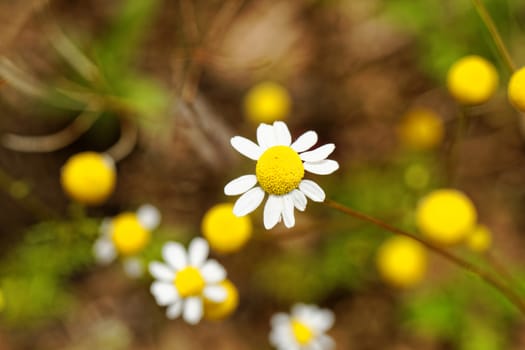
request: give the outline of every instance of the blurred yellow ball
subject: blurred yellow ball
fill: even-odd
[[[427,253],[423,245],[407,237],[394,237],[385,241],[379,249],[376,259],[377,268],[384,281],[396,287],[405,288],[413,287],[420,282],[424,278],[427,268]]]
[[[121,213],[111,220],[110,234],[115,247],[120,254],[125,255],[134,255],[142,251],[149,242],[151,234],[149,230],[142,226],[135,213]]]
[[[492,235],[490,230],[486,226],[482,225],[478,225],[466,238],[466,244],[469,249],[475,252],[479,253],[483,253],[489,250],[492,243]]]
[[[274,82],[262,82],[252,87],[247,93],[244,100],[244,107],[245,115],[252,121],[256,123],[271,123],[277,120],[285,120],[289,114],[291,107],[291,99],[287,90],[282,86]]]
[[[447,86],[450,93],[458,102],[467,105],[476,105],[484,103],[492,97],[498,86],[499,79],[497,70],[491,62],[479,56],[471,55],[462,58],[455,62],[448,71],[447,80]]]
[[[217,303],[204,298],[204,318],[208,320],[220,320],[224,319],[233,313],[236,309],[238,305],[239,301],[239,297],[238,292],[236,288],[231,281],[226,279],[219,284],[226,289],[227,293],[226,299],[222,302]]]
[[[520,111],[525,112],[525,67],[524,67],[514,72],[509,82],[508,89],[508,97],[513,106]]]
[[[112,193],[115,187],[116,179],[116,171],[112,160],[107,156],[93,152],[83,152],[70,157],[62,168],[61,173],[61,183],[64,190],[71,198],[81,203],[89,205],[95,205],[104,202]]]
[[[212,249],[217,252],[225,254],[235,252],[242,248],[250,238],[252,233],[252,224],[249,216],[238,217],[233,214],[233,204],[229,203],[221,203],[209,209],[202,220],[202,231],[204,236],[208,241]]]
[[[477,217],[476,209],[470,199],[460,191],[449,189],[440,189],[432,192],[421,200],[416,211],[416,220],[418,227],[422,234],[426,236],[436,243],[446,246],[454,245],[463,241],[476,225]]]
[[[429,109],[417,108],[408,112],[403,118],[398,128],[399,139],[403,145],[409,148],[419,150],[425,150],[433,148],[437,146],[442,142],[444,134],[443,121],[435,112]]]

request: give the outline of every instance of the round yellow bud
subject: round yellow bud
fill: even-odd
[[[448,71],[447,80],[447,86],[450,93],[458,102],[467,105],[476,105],[481,104],[490,99],[497,89],[499,77],[496,69],[492,63],[479,56],[471,55],[462,58],[455,62]]]
[[[235,252],[242,248],[251,237],[252,229],[252,224],[249,216],[238,217],[233,214],[233,204],[229,203],[221,203],[208,210],[202,221],[202,231],[204,236],[208,241],[211,248],[216,252],[225,254]]]
[[[264,82],[256,85],[249,90],[246,95],[244,101],[244,107],[245,115],[252,121],[258,123],[271,123],[277,120],[282,120],[288,117],[291,106],[291,99],[287,90],[282,86],[273,82]]]
[[[421,200],[416,211],[416,220],[419,230],[426,236],[436,243],[446,246],[454,245],[459,243],[465,239],[475,226],[477,219],[477,215],[475,207],[468,197],[459,191],[450,189],[440,189],[432,192]]]
[[[236,309],[238,305],[239,301],[239,297],[238,292],[236,288],[231,281],[226,279],[219,284],[226,289],[227,295],[226,299],[224,301],[217,303],[205,298],[204,299],[204,318],[208,320],[220,320],[224,319],[233,313]]]
[[[398,133],[401,143],[408,148],[419,150],[425,150],[433,148],[437,146],[442,142],[444,134],[443,121],[436,113],[431,110],[422,108],[417,108],[408,112],[403,118],[398,128]]]
[[[134,255],[143,250],[150,240],[151,234],[141,223],[135,213],[122,213],[115,217],[111,222],[111,237],[116,249],[120,254],[129,256]]]
[[[89,205],[95,205],[104,202],[112,193],[115,187],[116,179],[116,174],[113,162],[109,156],[105,156],[94,152],[83,152],[70,157],[62,168],[61,173],[61,184],[65,192],[73,199],[81,203]]]
[[[479,253],[483,253],[487,251],[490,247],[492,243],[492,235],[490,230],[486,226],[482,225],[478,225],[466,238],[466,244],[469,249],[475,252]]]
[[[513,106],[520,111],[525,112],[525,67],[518,69],[515,73],[513,73],[509,82],[508,89],[508,97]]]
[[[427,254],[425,248],[418,242],[412,239],[405,237],[393,237],[384,242],[378,251],[376,259],[377,268],[384,281],[396,287],[405,288],[413,287],[423,279],[427,268]]]

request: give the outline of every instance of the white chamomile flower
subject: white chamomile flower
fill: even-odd
[[[270,229],[283,219],[286,227],[293,227],[295,223],[294,212],[294,207],[301,211],[305,210],[307,202],[306,196],[317,203],[325,200],[325,194],[321,187],[311,180],[303,179],[305,170],[314,174],[325,175],[331,174],[339,168],[339,164],[335,161],[326,158],[335,150],[335,144],[327,144],[310,151],[306,151],[317,143],[318,137],[314,131],[308,131],[293,142],[288,128],[284,122],[278,121],[270,125],[262,123],[257,129],[257,144],[241,136],[236,136],[231,139],[232,146],[241,154],[253,160],[257,161],[256,165],[255,174],[244,175],[229,182],[224,189],[226,195],[242,195],[236,202],[233,209],[234,214],[238,216],[244,216],[255,210],[262,202],[267,192],[269,196],[264,208],[264,225],[266,229]]]
[[[332,326],[334,322],[334,314],[329,310],[320,308],[314,305],[295,304],[292,308],[291,314],[279,313],[275,314],[271,320],[271,332],[269,338],[271,344],[278,350],[330,350],[335,348],[335,344],[332,338],[325,334]]]
[[[226,270],[215,260],[207,260],[209,249],[207,241],[201,238],[194,238],[190,243],[187,254],[182,244],[171,242],[166,243],[162,250],[162,255],[167,264],[156,262],[150,263],[149,268],[150,273],[156,280],[151,286],[150,290],[159,306],[167,306],[166,314],[169,319],[175,319],[181,315],[188,324],[197,324],[202,318],[204,313],[203,306],[204,299],[218,303],[224,301],[227,297],[227,291],[221,283],[226,279]]]
[[[136,257],[146,246],[149,242],[151,237],[151,231],[157,228],[160,222],[160,212],[150,204],[140,206],[136,213],[130,212],[125,212],[118,215],[111,219],[107,218],[103,220],[100,229],[100,236],[95,243],[93,249],[96,261],[100,264],[106,265],[112,262],[119,256],[123,259],[123,264],[125,272],[131,277],[141,277],[143,270],[142,263]]]

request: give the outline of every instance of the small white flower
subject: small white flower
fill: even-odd
[[[140,260],[135,257],[146,247],[149,242],[151,237],[151,231],[158,227],[160,220],[160,212],[150,204],[140,206],[136,213],[128,212],[122,213],[111,219],[107,218],[102,221],[100,228],[100,236],[94,244],[93,251],[96,261],[102,265],[106,265],[112,262],[119,256],[123,257],[124,271],[131,277],[141,277],[143,269]]]
[[[307,202],[306,196],[317,203],[325,200],[325,194],[321,187],[311,180],[303,179],[305,171],[321,175],[331,174],[339,168],[339,164],[335,161],[326,158],[335,150],[335,144],[327,144],[310,151],[306,151],[317,143],[318,137],[314,131],[307,131],[292,143],[291,135],[285,123],[278,121],[270,125],[262,123],[257,129],[257,144],[241,136],[236,136],[231,139],[232,146],[241,154],[253,160],[257,161],[256,165],[255,174],[243,175],[229,182],[224,189],[226,195],[242,195],[236,202],[233,209],[234,214],[238,216],[244,216],[255,210],[262,202],[267,192],[269,196],[264,208],[264,227],[269,230],[282,220],[287,228],[293,227],[295,223],[294,208],[304,212]]]
[[[269,338],[271,344],[279,350],[330,350],[335,348],[335,344],[332,338],[325,334],[332,326],[334,322],[334,314],[329,310],[320,308],[314,305],[295,304],[292,308],[291,315],[283,313],[278,313],[273,316],[271,320],[271,332]]]
[[[203,316],[203,298],[219,303],[225,300],[227,296],[227,290],[220,284],[226,279],[226,271],[216,260],[207,260],[209,249],[207,241],[201,238],[194,238],[190,243],[187,254],[182,244],[171,242],[166,243],[161,251],[166,264],[155,262],[150,263],[149,268],[150,273],[157,280],[152,284],[150,290],[159,306],[167,306],[166,314],[169,319],[175,319],[181,315],[188,324],[197,324]]]

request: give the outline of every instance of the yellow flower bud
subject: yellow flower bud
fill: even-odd
[[[233,313],[236,309],[238,305],[239,301],[239,297],[238,292],[236,288],[230,280],[227,279],[219,284],[226,289],[227,295],[226,299],[224,301],[217,303],[204,298],[204,318],[208,320],[220,320],[224,319]]]
[[[376,259],[377,268],[384,281],[396,287],[403,288],[407,288],[412,287],[419,283],[424,277],[427,267],[427,254],[425,248],[418,242],[406,237],[394,237],[385,241],[379,249]]]
[[[515,72],[511,77],[508,87],[508,97],[513,106],[521,112],[525,112],[525,66]]]
[[[432,110],[423,108],[417,108],[408,112],[403,118],[398,128],[398,133],[401,143],[406,147],[417,150],[425,150],[433,148],[437,146],[442,142],[444,134],[442,119]]]
[[[490,230],[486,226],[482,225],[478,225],[466,238],[466,244],[469,249],[475,252],[479,253],[483,253],[487,251],[490,247],[492,243],[492,235]]]
[[[142,225],[135,213],[130,213],[126,212],[118,215],[112,219],[110,229],[111,229],[110,234],[115,247],[120,254],[130,256],[138,253],[142,251],[150,241],[151,235],[150,231]]]
[[[436,243],[441,245],[448,246],[457,244],[464,240],[474,227],[477,220],[477,215],[475,207],[468,197],[459,191],[450,189],[440,189],[432,192],[421,200],[416,211],[416,220],[418,227],[422,234],[426,236]]]
[[[229,203],[222,203],[215,206],[208,210],[202,221],[202,231],[204,236],[208,241],[212,249],[217,252],[225,254],[235,252],[241,249],[251,237],[252,229],[252,224],[249,216],[238,217],[233,214],[233,204]]]
[[[113,162],[108,156],[93,152],[84,152],[75,155],[68,159],[61,171],[61,183],[64,190],[71,198],[81,203],[89,205],[96,205],[105,201],[112,193],[114,189],[116,181],[116,174]]]
[[[291,105],[291,99],[287,90],[282,86],[273,82],[264,82],[256,85],[249,90],[244,99],[244,110],[247,118],[256,123],[271,123],[277,120],[282,120],[286,119],[290,111]]]
[[[450,93],[459,103],[467,105],[476,105],[484,103],[492,97],[498,86],[499,79],[497,70],[492,63],[479,56],[471,55],[462,58],[455,62],[448,71],[447,80],[447,86]]]

